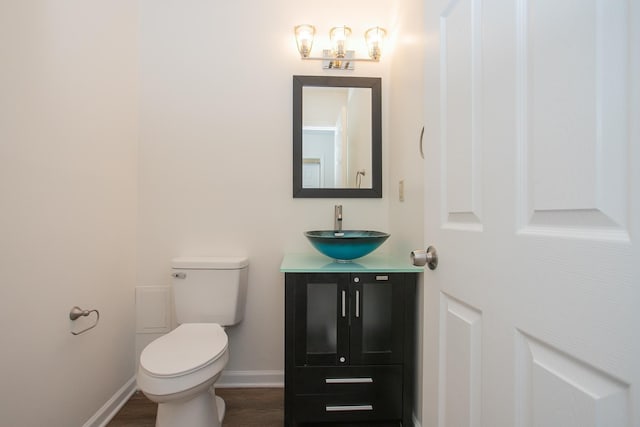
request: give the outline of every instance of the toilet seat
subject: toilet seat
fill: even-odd
[[[213,323],[194,323],[190,324],[182,324],[172,331],[149,344],[143,351],[140,357],[140,368],[148,375],[155,378],[171,378],[185,376],[201,369],[213,363],[227,351],[228,343],[228,337],[220,325]]]

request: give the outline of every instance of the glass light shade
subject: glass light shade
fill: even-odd
[[[345,25],[340,27],[333,27],[330,31],[330,37],[333,48],[334,54],[337,58],[344,58],[346,50],[346,43],[348,38],[351,34],[351,29]]]
[[[375,60],[379,60],[381,56],[383,43],[386,36],[386,30],[380,27],[373,27],[365,32],[365,39],[367,44],[370,57]]]
[[[300,54],[303,58],[309,57],[311,50],[316,29],[313,25],[306,24],[302,24],[295,27],[294,28],[296,39],[297,46]]]

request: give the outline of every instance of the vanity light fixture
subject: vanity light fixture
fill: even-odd
[[[334,56],[339,59],[345,58],[346,54],[346,45],[349,38],[352,32],[350,28],[346,26],[340,26],[331,28],[330,33],[330,38],[333,49]]]
[[[297,46],[300,53],[301,57],[305,58],[309,57],[313,43],[313,39],[315,34],[316,29],[313,25],[303,24],[304,25],[299,25],[294,28],[296,39]]]
[[[347,50],[348,42],[352,32],[348,26],[332,27],[329,34],[331,39],[332,48],[323,50],[322,57],[311,57],[310,55],[316,30],[314,26],[309,24],[302,24],[294,27],[294,31],[297,45],[302,60],[323,60],[323,69],[334,69],[353,70],[355,61],[379,62],[382,52],[382,45],[386,36],[386,30],[380,27],[375,27],[368,29],[365,33],[365,40],[367,44],[369,54],[369,58],[356,58],[354,50]]]
[[[380,27],[371,28],[365,32],[365,37],[366,43],[368,47],[369,55],[373,60],[379,60],[382,52],[382,44],[386,36],[386,30]]]

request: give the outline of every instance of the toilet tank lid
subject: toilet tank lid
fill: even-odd
[[[245,267],[248,265],[248,258],[240,256],[228,256],[226,257],[179,257],[172,259],[171,264],[172,268],[177,269],[237,269]]]

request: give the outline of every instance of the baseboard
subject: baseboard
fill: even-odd
[[[117,413],[124,404],[126,403],[136,390],[136,380],[134,376],[128,381],[82,426],[84,427],[105,427],[109,422]]]
[[[223,388],[250,388],[254,387],[259,388],[284,388],[284,371],[224,371],[216,384],[216,387]]]

